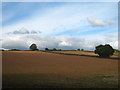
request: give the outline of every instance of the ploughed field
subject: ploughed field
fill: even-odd
[[[54,88],[52,87],[59,88],[84,88],[117,88],[118,84],[118,60],[116,59],[109,59],[94,57],[79,56],[69,55],[65,55],[52,53],[39,51],[4,51],[2,52],[2,56],[3,84],[3,88]]]

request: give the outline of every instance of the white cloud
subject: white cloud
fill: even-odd
[[[39,32],[32,30],[31,33],[33,34],[37,34]],[[40,31],[39,33],[41,33]]]
[[[110,20],[106,22],[108,25],[116,24],[116,22],[112,20]]]
[[[64,41],[63,40],[60,44],[59,42],[59,46],[72,46],[72,44],[68,42]]]
[[[86,50],[94,50],[95,48],[95,46],[102,44],[108,44],[112,45],[113,48],[118,48],[118,44],[117,41],[111,41],[99,39],[98,40],[94,39],[86,39],[78,37],[68,36],[60,36],[48,37],[50,36],[46,37],[42,37],[34,35],[30,35],[26,36],[11,36],[3,39],[3,44],[2,42],[3,48],[8,49],[14,49],[12,48],[19,49],[29,49],[29,46],[33,43],[37,44],[37,45],[39,49],[43,49],[47,47],[48,48],[54,48],[69,49],[75,49],[79,48],[83,49],[82,48]]]
[[[24,28],[22,28],[18,30],[16,30],[12,32],[6,33],[9,34],[38,34],[42,32],[40,31],[36,30],[38,31],[33,30],[29,31],[29,30],[23,27]]]
[[[118,41],[118,33],[113,33],[109,34],[106,34],[104,35],[104,39],[108,42],[112,43],[112,44],[117,41]]]
[[[107,44],[111,44],[109,45],[116,47],[117,50],[118,48],[118,41],[113,41]]]
[[[25,28],[21,28],[20,30],[12,32],[14,33],[12,34],[29,34],[29,31]]]
[[[2,48],[9,49],[26,49],[27,47],[27,45],[26,40],[22,39],[19,37],[9,37],[4,39],[3,38],[2,44]]]
[[[103,21],[99,19],[91,17],[87,17],[88,22],[93,26],[99,27],[108,26],[116,23],[114,22],[116,21],[111,20],[105,21]]]

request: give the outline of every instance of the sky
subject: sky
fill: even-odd
[[[95,50],[95,47],[101,44],[110,44],[113,48],[118,49],[118,3],[116,2],[2,2],[1,6],[2,12],[2,20],[0,20],[0,26],[2,23],[2,30],[0,30],[0,42],[2,42],[2,47],[0,48],[7,49],[29,49],[29,46],[33,43],[37,44],[38,49],[42,50],[47,47],[48,48],[53,49],[51,48],[66,49],[73,50],[78,48],[86,50]]]

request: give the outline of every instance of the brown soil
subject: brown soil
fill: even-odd
[[[2,71],[3,69],[3,74],[18,74],[20,73],[27,74],[31,73],[36,74],[55,74],[64,76],[75,77],[79,77],[84,76],[97,74],[112,75],[117,75],[118,69],[118,60],[106,59],[94,57],[77,56],[63,55],[55,54],[51,53],[36,51],[3,51],[2,64],[3,66]]]

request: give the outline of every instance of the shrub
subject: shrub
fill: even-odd
[[[114,50],[109,44],[104,44],[106,45],[101,45],[94,47],[96,48],[95,53],[96,54],[97,54],[102,57],[110,57],[112,54],[113,56]]]
[[[21,51],[18,49],[12,49],[9,51]]]

